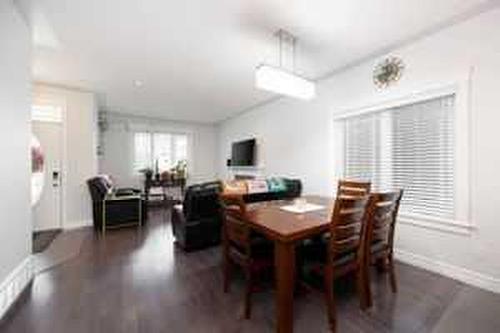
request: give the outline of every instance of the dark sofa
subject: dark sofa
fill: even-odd
[[[105,227],[116,227],[136,223],[140,221],[142,225],[147,220],[147,206],[143,195],[140,190],[129,188],[115,188],[109,176],[105,175],[100,175],[87,180],[87,184],[90,192],[92,202],[93,220],[94,227],[96,231],[103,231]]]
[[[175,205],[172,211],[172,228],[174,236],[176,240],[176,244],[186,251],[200,249],[219,244],[221,239],[222,214],[219,203],[219,195],[222,189],[222,183],[218,182],[209,182],[190,186],[186,191],[182,205]],[[292,199],[300,196],[302,191],[302,184],[300,180],[284,179],[286,187],[286,191],[274,192],[256,193],[243,195],[245,202],[251,203],[264,201],[288,199]]]

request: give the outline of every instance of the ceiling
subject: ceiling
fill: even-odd
[[[474,0],[209,0],[19,0],[30,18],[34,31],[34,80],[92,90],[97,93],[101,110],[111,111],[178,120],[202,122],[218,122],[275,96],[254,88],[254,69],[261,62],[278,63],[278,48],[273,33],[282,27],[298,37],[296,69],[303,75],[314,79],[396,44],[438,27],[444,23],[479,12],[497,1]]]

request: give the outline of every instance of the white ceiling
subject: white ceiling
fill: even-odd
[[[18,0],[30,7],[36,47],[34,54],[34,76],[35,80],[89,89],[98,93],[100,108],[104,110],[180,120],[204,122],[217,122],[274,96],[254,89],[254,69],[261,62],[276,63],[278,58],[277,45],[272,33],[282,27],[298,37],[297,67],[305,77],[316,78],[393,45],[461,16],[471,15],[499,1],[475,0],[218,0],[32,0]],[[135,79],[144,83],[141,87],[134,86]]]

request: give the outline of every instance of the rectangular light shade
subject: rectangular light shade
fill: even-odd
[[[257,88],[288,96],[307,100],[314,98],[316,94],[315,83],[282,69],[266,65],[260,65],[256,70],[255,84]]]

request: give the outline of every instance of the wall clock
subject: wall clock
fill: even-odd
[[[373,81],[376,86],[380,88],[385,88],[394,83],[398,81],[401,77],[405,67],[403,62],[400,58],[394,57],[388,57],[376,65],[376,66],[373,72]]]

